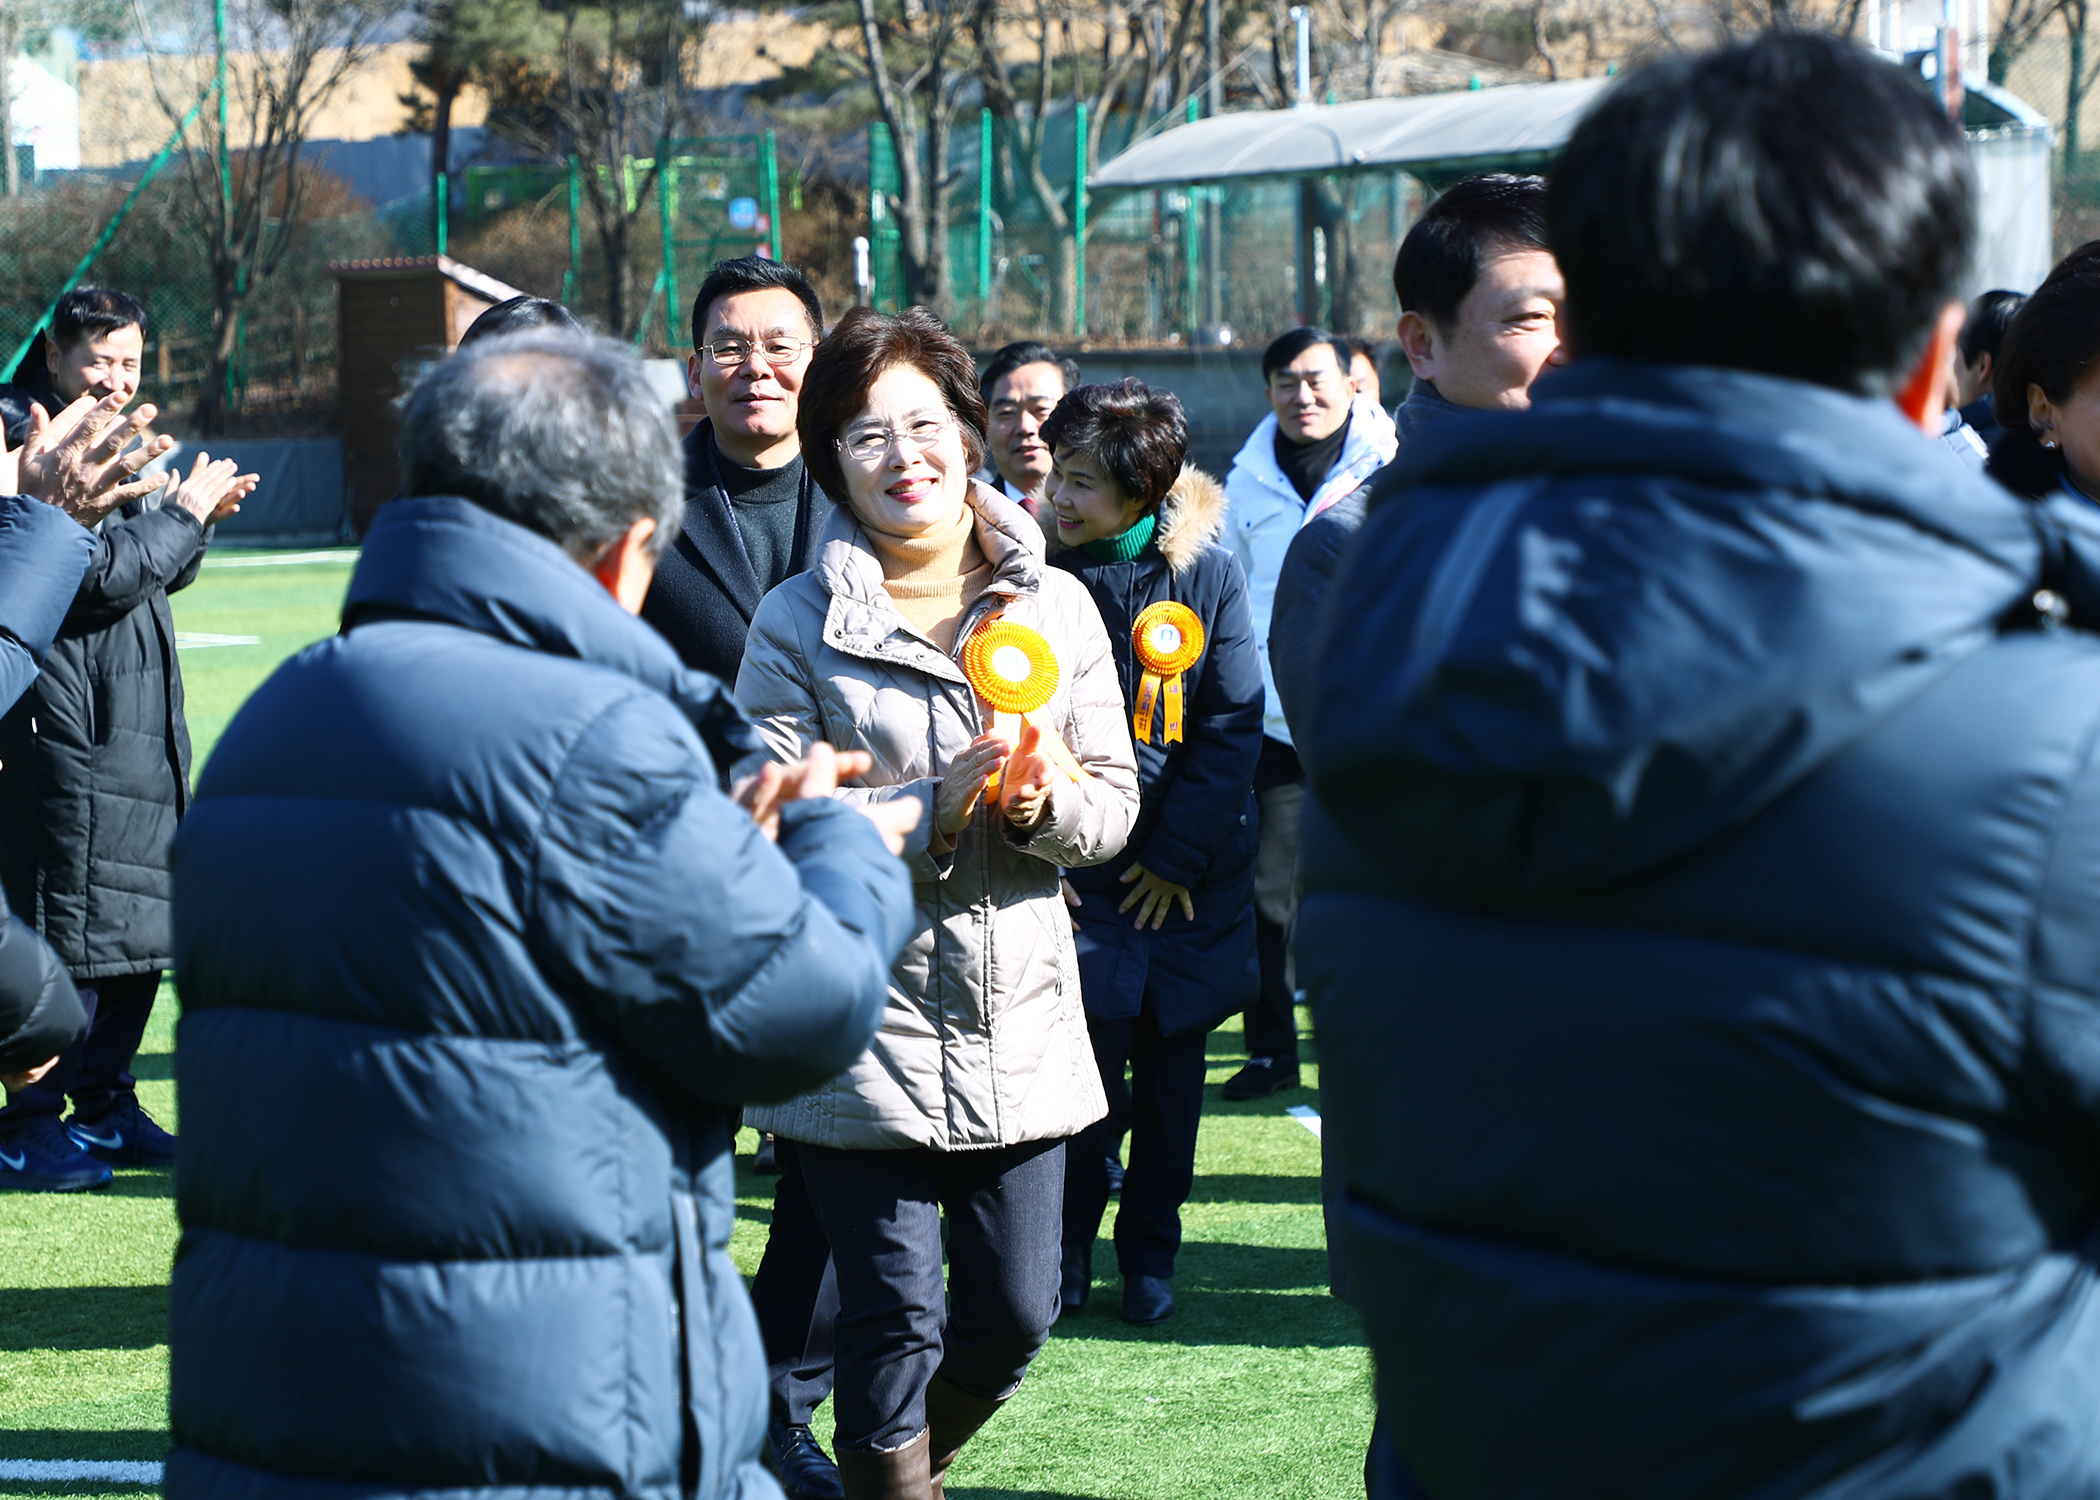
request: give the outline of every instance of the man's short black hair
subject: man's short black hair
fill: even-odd
[[[1348,349],[1352,357],[1360,356],[1371,362],[1375,367],[1378,363],[1377,343],[1365,337],[1356,335],[1343,335],[1340,340],[1341,344]]]
[[[67,292],[58,301],[50,321],[50,336],[61,350],[72,348],[86,339],[99,338],[123,328],[137,326],[144,333],[146,325],[146,310],[138,300],[123,292],[92,286],[81,286]]]
[[[2003,346],[2006,334],[2016,315],[2027,300],[2026,295],[2014,291],[2000,289],[1984,292],[1973,302],[1959,338],[1959,351],[1964,364],[1975,365],[1985,354],[1997,358]]]
[[[1038,363],[1051,365],[1058,370],[1067,393],[1079,386],[1081,379],[1079,368],[1074,360],[1037,341],[1017,341],[1006,345],[995,352],[987,363],[980,378],[980,390],[988,403],[993,385],[1019,368]]]
[[[1327,330],[1314,327],[1301,327],[1290,331],[1273,341],[1264,351],[1261,364],[1262,374],[1265,382],[1278,370],[1283,368],[1311,348],[1324,344],[1333,349],[1339,367],[1344,374],[1348,372],[1354,351],[1346,339]]]
[[[578,319],[558,302],[527,295],[520,295],[494,305],[478,316],[461,337],[459,347],[465,348],[485,339],[544,328],[573,332],[585,331]]]
[[[1478,280],[1483,260],[1502,252],[1547,249],[1544,222],[1546,183],[1542,177],[1486,172],[1460,181],[1432,202],[1402,240],[1393,268],[1393,284],[1402,310],[1421,314],[1440,330],[1449,331],[1456,325],[1460,306]]]
[[[806,275],[795,266],[758,256],[744,256],[715,263],[702,282],[694,300],[692,318],[692,343],[696,352],[705,342],[707,323],[714,302],[723,297],[772,288],[786,289],[797,297],[807,313],[812,338],[820,341],[825,333],[821,301]]]
[[[1081,385],[1069,391],[1043,425],[1040,436],[1055,454],[1069,452],[1090,454],[1127,498],[1151,510],[1163,500],[1181,473],[1189,439],[1183,406],[1171,391],[1149,387],[1133,377],[1111,384]]]
[[[1955,299],[1976,240],[1975,187],[1962,136],[1919,77],[1831,35],[1780,31],[1701,55],[1658,62],[1630,74],[1610,90],[1572,134],[1547,189],[1547,239],[1566,281],[1569,344],[1578,354],[1726,367],[1801,379],[1861,394],[1887,394],[1914,366],[1944,305]]]

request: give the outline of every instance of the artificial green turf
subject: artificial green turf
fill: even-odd
[[[1353,1313],[1328,1295],[1318,1188],[1319,1142],[1284,1109],[1312,1101],[1317,1070],[1306,1068],[1307,1088],[1246,1106],[1222,1103],[1214,1089],[1239,1063],[1234,1031],[1212,1037],[1209,1091],[1171,1321],[1150,1330],[1131,1329],[1118,1318],[1113,1246],[1097,1247],[1095,1300],[1058,1326],[1019,1395],[963,1454],[948,1491],[957,1500],[1234,1500],[1358,1496],[1371,1416],[1367,1360]],[[0,1195],[0,1459],[157,1459],[166,1448],[166,1279],[176,1233],[169,1173],[128,1169],[107,1193],[64,1196]],[[216,561],[174,602],[178,633],[262,637],[258,645],[187,647],[181,653],[199,767],[240,702],[281,658],[333,630],[351,561],[292,566],[232,567]],[[178,1127],[172,1077],[176,997],[167,987],[139,1057],[140,1096],[158,1119]],[[747,1275],[755,1268],[770,1215],[770,1184],[747,1171],[754,1136],[740,1137],[738,1219],[733,1251]],[[141,1494],[100,1484],[0,1483],[0,1496]]]

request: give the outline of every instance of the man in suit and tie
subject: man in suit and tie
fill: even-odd
[[[706,415],[684,443],[686,506],[681,534],[664,554],[642,612],[689,665],[734,684],[751,619],[764,593],[811,565],[835,506],[814,486],[803,465],[796,430],[798,396],[813,348],[823,333],[821,302],[802,271],[753,255],[714,265],[695,297],[688,387],[705,405]]]
[[[764,593],[812,565],[835,507],[806,473],[797,436],[798,397],[814,346],[824,333],[820,300],[803,272],[756,256],[716,263],[699,288],[693,308],[689,388],[705,405],[705,417],[684,442],[685,510],[680,534],[662,555],[641,612],[690,666],[735,684],[750,622]],[[829,1393],[831,1329],[837,1303],[827,1244],[808,1202],[791,1142],[775,1142],[779,1179],[768,1247],[752,1291],[768,1361],[771,1408],[765,1456],[790,1500],[829,1500],[842,1494],[835,1467],[810,1433],[811,1414]]]

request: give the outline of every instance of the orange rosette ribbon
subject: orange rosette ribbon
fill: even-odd
[[[1181,676],[1201,657],[1206,639],[1200,617],[1184,603],[1163,599],[1140,612],[1133,625],[1133,648],[1143,671],[1133,710],[1133,736],[1139,744],[1149,743],[1155,707],[1163,707],[1165,744],[1183,740],[1183,690]]]
[[[1048,640],[1036,630],[995,616],[982,623],[965,644],[960,660],[966,680],[994,713],[994,728],[1015,744],[1020,740],[1018,728],[1001,722],[1011,718],[1026,723],[1054,697],[1061,678],[1060,666]],[[1037,722],[1043,754],[1075,783],[1090,778],[1053,727]],[[987,794],[996,798],[1001,778],[996,776],[987,787]]]

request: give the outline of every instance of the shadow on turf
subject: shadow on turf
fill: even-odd
[[[1198,1203],[1294,1204],[1311,1205],[1320,1203],[1320,1182],[1316,1175],[1223,1173],[1196,1176],[1189,1202]]]
[[[168,1291],[166,1286],[132,1286],[0,1288],[0,1351],[131,1349],[151,1348],[168,1342]],[[44,1456],[0,1453],[0,1457]],[[77,1453],[73,1457],[101,1456]]]
[[[0,1460],[59,1460],[105,1462],[163,1462],[171,1444],[167,1430],[84,1430],[74,1429],[18,1430],[0,1429]],[[81,1487],[116,1488],[107,1481],[69,1481],[36,1486],[58,1490]],[[10,1480],[5,1485],[11,1491],[30,1482]]]
[[[173,1081],[175,1076],[174,1066],[175,1060],[172,1053],[159,1053],[147,1054],[141,1053],[134,1058],[131,1069],[133,1076],[142,1081]]]

